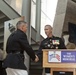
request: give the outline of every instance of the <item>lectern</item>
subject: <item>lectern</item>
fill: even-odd
[[[60,49],[56,50],[52,49],[43,49],[43,68],[51,68],[50,71],[50,75],[53,75],[54,70],[55,71],[68,72],[73,72],[73,75],[76,75],[76,50],[72,50],[72,49],[67,50],[65,49],[66,50]]]

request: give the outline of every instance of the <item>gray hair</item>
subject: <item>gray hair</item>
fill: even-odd
[[[52,30],[52,26],[48,24],[46,26],[45,24],[45,28],[47,26],[51,28]]]
[[[26,24],[28,23],[24,21],[18,21],[16,25],[17,28],[19,28],[23,23]]]

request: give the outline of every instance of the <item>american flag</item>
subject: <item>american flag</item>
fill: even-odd
[[[55,54],[55,58],[59,61],[60,61],[60,56],[57,54]]]

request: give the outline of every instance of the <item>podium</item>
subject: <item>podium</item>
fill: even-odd
[[[57,50],[53,49],[45,49],[41,50],[43,51],[43,68],[50,68],[50,75],[53,75],[53,72],[56,72],[54,71],[59,72],[57,71],[61,72],[59,71],[64,72],[73,72],[73,75],[76,75],[76,50],[72,50],[72,49],[67,50],[65,49],[66,50],[60,49]]]

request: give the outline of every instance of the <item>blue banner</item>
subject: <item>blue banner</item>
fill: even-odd
[[[76,51],[61,51],[61,62],[64,63],[76,63]]]

